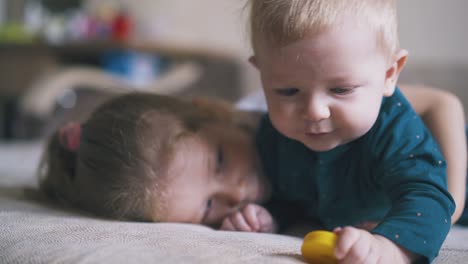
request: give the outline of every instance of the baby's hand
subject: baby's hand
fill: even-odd
[[[370,231],[376,227],[379,223],[380,222],[374,221],[365,221],[363,222],[362,222],[356,225],[357,228],[367,230],[365,231]]]
[[[272,233],[276,231],[276,225],[273,218],[269,212],[265,208],[261,206],[256,204],[250,203],[238,211],[232,214],[223,220],[222,224],[220,228],[222,230],[234,231],[255,232]]]
[[[338,237],[335,249],[335,256],[338,260],[338,262],[343,264],[350,263],[411,263],[411,260],[416,256],[401,248],[383,236],[374,235],[365,230],[352,227],[345,227],[343,228],[338,228],[334,230]]]

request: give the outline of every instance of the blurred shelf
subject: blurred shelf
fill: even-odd
[[[240,95],[242,90],[240,86],[240,69],[239,62],[236,57],[227,51],[217,50],[169,42],[152,42],[130,41],[126,42],[98,41],[91,41],[87,42],[77,42],[55,45],[40,42],[20,44],[8,43],[0,43],[0,97],[10,98],[20,96],[24,90],[30,87],[32,83],[41,75],[53,72],[62,67],[82,65],[102,67],[103,57],[111,51],[134,51],[157,55],[173,63],[184,61],[194,61],[202,67],[204,72],[202,80],[194,84],[193,94],[208,95],[219,95],[230,100],[236,100]]]
[[[241,72],[239,64],[235,57],[223,51],[171,43],[129,42],[123,43],[104,41],[95,41],[91,42],[78,42],[59,45],[52,45],[45,43],[32,43],[20,44],[0,43],[0,138],[13,138],[19,135],[18,131],[14,132],[13,124],[17,118],[15,115],[17,99],[43,76],[48,76],[70,66],[88,66],[102,67],[103,57],[111,51],[134,51],[157,55],[168,60],[170,64],[175,65],[179,62],[188,61],[193,62],[200,66],[201,72],[200,78],[188,84],[186,88],[179,94],[187,97],[210,96],[217,96],[235,102],[242,95],[241,82]],[[31,131],[38,124],[28,123],[26,131]]]
[[[85,42],[72,42],[58,45],[54,45],[40,42],[34,43],[17,44],[7,43],[0,43],[0,53],[11,52],[30,52],[37,53],[39,52],[56,54],[60,56],[73,56],[77,54],[87,56],[97,56],[109,51],[118,50],[123,50],[143,52],[162,55],[163,56],[167,55],[177,59],[177,58],[184,59],[204,57],[213,59],[226,60],[232,60],[233,56],[220,50],[215,50],[212,48],[195,47],[176,43],[166,42],[146,42],[132,41],[124,42],[102,41],[89,41]]]

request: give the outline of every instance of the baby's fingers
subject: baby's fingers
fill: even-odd
[[[373,247],[372,246],[373,236],[368,232],[364,230],[357,229],[353,227],[347,227],[339,231],[337,231],[338,235],[338,240],[336,250],[336,256],[342,264],[371,263],[376,263],[377,258],[376,252],[372,252]]]
[[[369,231],[370,231],[376,227],[379,223],[380,222],[370,221],[365,221],[363,222],[362,222],[356,226],[357,228],[362,229]]]
[[[359,239],[360,235],[359,231],[355,228],[350,227],[346,227],[344,228],[340,228],[335,230],[335,234],[336,233],[338,237],[335,249],[335,257],[339,260],[341,260],[345,258],[348,254],[353,246],[356,244]]]

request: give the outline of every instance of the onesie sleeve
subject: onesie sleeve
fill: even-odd
[[[412,252],[423,256],[425,264],[431,262],[437,255],[451,227],[451,219],[455,206],[453,199],[447,190],[446,181],[446,164],[437,144],[419,117],[413,110],[401,93],[397,90],[397,94],[383,104],[381,113],[369,144],[375,145],[373,152],[377,166],[374,173],[375,181],[387,194],[391,201],[391,208],[384,219],[372,232],[383,236]]]
[[[256,142],[257,150],[261,158],[264,172],[271,184],[273,189],[271,199],[263,206],[271,213],[277,224],[280,232],[291,225],[295,220],[300,219],[305,209],[296,204],[290,203],[281,198],[278,185],[280,174],[279,175],[278,161],[280,153],[279,148],[282,136],[273,127],[267,114],[265,114],[262,118],[256,137]]]

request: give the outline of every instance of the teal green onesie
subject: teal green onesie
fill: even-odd
[[[446,189],[446,164],[437,144],[426,127],[397,87],[393,96],[383,99],[379,115],[373,127],[364,135],[354,141],[326,152],[314,152],[299,142],[287,138],[279,133],[272,125],[267,115],[263,118],[257,136],[258,149],[263,162],[265,171],[273,186],[273,196],[267,207],[283,227],[300,217],[319,223],[322,227],[330,230],[337,226],[356,225],[363,221],[377,221],[381,223],[370,232],[386,237],[402,247],[425,257],[424,262],[431,262],[437,255],[451,225],[451,216],[455,207],[453,199]]]

